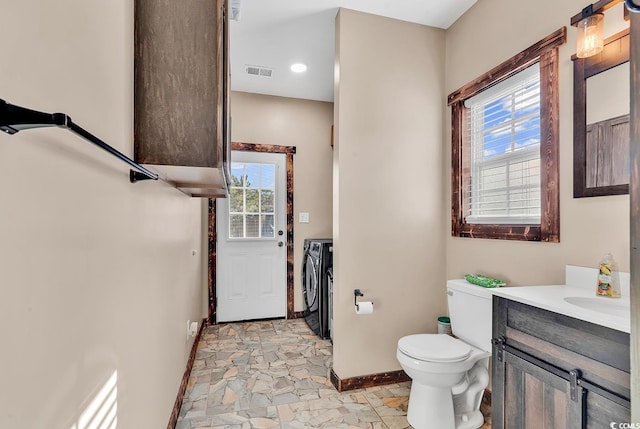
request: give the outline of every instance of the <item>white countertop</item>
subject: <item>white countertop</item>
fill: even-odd
[[[493,289],[495,295],[571,317],[620,331],[630,333],[630,310],[623,312],[618,316],[603,312],[588,309],[566,302],[564,297],[577,297],[592,298],[605,301],[616,301],[615,304],[626,305],[630,309],[630,301],[628,296],[617,299],[595,296],[595,285],[592,291],[582,287],[566,285],[550,285],[544,286],[506,287]]]
[[[493,294],[519,302],[603,326],[620,331],[630,333],[630,300],[629,296],[630,284],[630,278],[629,273],[620,273],[621,298],[597,297],[595,293],[598,273],[597,269],[572,266],[567,265],[564,285],[554,285],[511,287],[505,287],[492,289]],[[596,306],[602,303],[603,307],[609,305],[615,306],[614,311],[604,312],[593,309],[584,308],[565,301],[567,297],[589,298],[593,299]]]

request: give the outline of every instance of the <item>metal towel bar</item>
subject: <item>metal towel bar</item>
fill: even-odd
[[[0,129],[6,133],[12,135],[22,130],[55,126],[67,129],[80,136],[131,166],[138,171],[130,170],[130,182],[134,183],[141,180],[158,180],[158,175],[148,170],[114,148],[79,126],[72,122],[71,118],[65,114],[61,113],[56,113],[50,114],[33,110],[10,104],[0,98]]]

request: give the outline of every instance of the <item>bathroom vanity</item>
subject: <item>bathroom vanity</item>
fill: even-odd
[[[518,429],[528,427],[582,428],[609,428],[612,422],[630,422],[630,368],[628,286],[624,287],[627,298],[622,300],[595,297],[595,282],[591,282],[591,270],[567,266],[567,285],[504,288],[495,292],[493,299],[493,335],[492,428]]]

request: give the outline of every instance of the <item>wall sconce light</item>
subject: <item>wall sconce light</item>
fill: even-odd
[[[578,58],[586,58],[602,52],[604,45],[603,29],[604,17],[603,13],[594,13],[593,9],[593,5],[589,5],[582,10],[582,18],[576,23],[577,31],[577,52],[576,54]]]
[[[604,12],[619,3],[623,2],[623,0],[599,0],[597,2],[587,6],[579,13],[573,16],[570,21],[571,25],[577,27],[577,48],[576,57],[581,58],[585,58],[602,53],[604,46],[603,28],[604,20]],[[629,20],[628,11],[640,10],[640,5],[635,5],[634,0],[624,0],[626,6],[624,9],[624,19]]]

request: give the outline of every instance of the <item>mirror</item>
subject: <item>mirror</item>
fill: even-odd
[[[586,188],[591,188],[629,184],[629,140],[630,77],[629,61],[587,79],[586,122]]]
[[[573,57],[574,65],[574,198],[609,195],[628,194],[629,190],[629,60],[629,30],[627,29],[606,40],[604,51],[600,54],[587,58]]]

